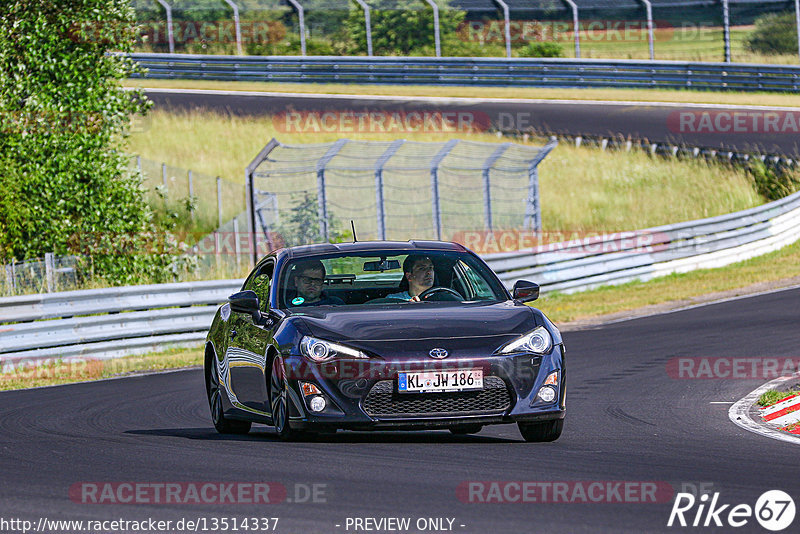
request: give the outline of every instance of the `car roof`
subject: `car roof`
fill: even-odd
[[[362,241],[351,243],[329,243],[291,247],[278,252],[281,254],[285,254],[287,258],[298,258],[321,255],[341,253],[355,253],[377,251],[391,251],[400,253],[407,252],[439,250],[463,252],[468,251],[465,247],[456,243],[437,241],[430,241],[412,240],[407,242],[387,241]]]

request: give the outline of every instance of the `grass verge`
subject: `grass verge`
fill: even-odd
[[[512,99],[581,100],[647,102],[659,102],[792,107],[798,107],[797,95],[769,92],[720,92],[691,90],[590,88],[580,89],[517,87],[426,86],[341,84],[253,82],[231,82],[204,80],[184,80],[132,79],[124,81],[127,87],[232,91],[245,91],[303,93],[403,96],[413,96]]]
[[[162,352],[107,360],[63,361],[51,361],[44,365],[5,369],[0,375],[0,390],[10,390],[63,384],[126,376],[144,372],[172,369],[201,365],[203,361],[203,348],[192,348],[190,349],[174,349]]]
[[[759,398],[757,403],[761,406],[764,407],[773,405],[787,398],[800,392],[795,389],[787,391],[770,390],[762,394]]]
[[[562,143],[540,164],[540,189],[542,198],[543,226],[546,231],[613,231],[637,229],[733,212],[762,204],[752,182],[742,169],[703,161],[653,157],[643,151],[604,151]],[[146,158],[201,172],[209,176],[222,176],[237,182],[244,182],[244,168],[270,138],[275,137],[287,144],[319,143],[333,141],[339,138],[389,140],[401,136],[396,133],[284,132],[273,118],[236,117],[207,112],[171,113],[155,110],[149,117],[146,130],[130,136],[130,151]],[[411,133],[401,135],[411,141],[445,141],[454,137],[476,141],[499,142],[493,134]],[[302,175],[289,185],[260,183],[260,189],[274,191],[316,189],[316,176]],[[205,190],[213,205],[214,186],[195,179],[195,191]],[[370,202],[374,202],[374,192],[363,190],[355,193],[368,196]],[[185,191],[187,185],[175,183],[174,191]],[[421,184],[408,184],[429,187],[429,178],[425,175]],[[152,183],[160,183],[161,178],[157,171]],[[530,142],[541,146],[544,140],[536,139]],[[473,216],[480,220],[483,212],[476,212]],[[664,199],[680,199],[680,202],[665,202]]]

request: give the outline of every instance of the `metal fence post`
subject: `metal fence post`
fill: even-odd
[[[723,20],[724,40],[725,58],[725,62],[731,62],[731,54],[730,31],[729,6],[728,0],[721,0],[723,12]]]
[[[241,248],[239,238],[239,227],[238,218],[233,218],[233,227],[234,249],[235,257],[237,268],[240,266],[241,252]]]
[[[511,145],[511,143],[502,143],[486,160],[482,168],[484,187],[484,206],[485,226],[487,230],[491,230],[493,226],[493,218],[491,202],[491,194],[490,171],[491,168],[495,163]]]
[[[144,174],[143,173],[142,167],[141,156],[137,155],[136,158],[137,168],[140,175]]]
[[[648,0],[640,0],[645,6],[646,11],[648,35],[649,53],[650,61],[654,60],[654,44],[652,8],[651,2]]]
[[[434,229],[437,241],[442,239],[442,225],[439,186],[438,179],[438,169],[442,161],[447,155],[458,143],[458,139],[450,139],[444,146],[434,157],[431,162],[431,170],[432,206]]]
[[[376,162],[375,171],[376,204],[377,218],[378,240],[386,240],[386,218],[383,185],[383,168],[388,161],[406,141],[401,139],[394,141]]]
[[[434,0],[425,0],[431,6],[433,10],[434,24],[434,29],[435,51],[436,57],[441,57],[440,29],[439,20],[439,9],[437,5]]]
[[[193,182],[193,174],[191,169],[187,170],[188,192],[189,202],[193,204],[194,193]],[[194,213],[194,208],[190,212],[190,216],[193,221],[195,216]]]
[[[164,8],[166,12],[167,22],[167,31],[168,35],[169,51],[171,54],[175,52],[174,40],[173,27],[172,14],[172,10],[169,4],[164,0],[157,0]]]
[[[506,54],[507,58],[511,58],[511,49],[510,26],[510,19],[509,8],[507,4],[502,0],[494,0],[501,8],[503,10],[504,18],[504,31],[506,50]]]
[[[538,165],[558,144],[557,139],[551,139],[539,152],[529,165],[529,183],[528,200],[526,204],[526,211],[524,227],[528,228],[532,226],[537,235],[542,232],[541,205],[539,187]]]
[[[372,41],[371,28],[371,19],[370,8],[368,4],[363,0],[355,0],[362,8],[364,12],[365,20],[365,24],[367,47],[367,55],[372,57],[373,53]]]
[[[224,0],[233,10],[234,21],[236,42],[237,46],[237,51],[238,55],[243,55],[241,31],[238,6],[231,0]]]
[[[8,264],[10,265],[5,265],[6,284],[9,291],[13,293],[15,292],[13,271],[12,264]],[[14,261],[12,258],[12,262]]]
[[[217,201],[218,223],[218,228],[221,228],[223,224],[223,215],[222,192],[222,186],[220,177],[216,177]]]
[[[796,26],[798,37],[798,55],[800,55],[800,0],[795,0],[795,10]]]
[[[301,50],[301,55],[306,56],[306,40],[304,20],[304,9],[302,5],[296,0],[287,0],[296,10],[298,14],[299,23],[299,27]]]
[[[579,14],[578,7],[573,0],[563,0],[568,4],[572,11],[573,19],[574,38],[575,54],[575,58],[580,58],[580,46],[579,23]]]
[[[45,253],[45,264],[46,284],[48,293],[54,292],[55,288],[55,276],[54,257],[54,253]]]
[[[167,188],[167,173],[166,164],[162,162],[162,183],[165,188]]]
[[[318,213],[321,238],[327,242],[330,242],[329,218],[327,208],[327,194],[325,178],[325,168],[330,161],[341,149],[348,141],[347,139],[340,139],[331,146],[323,157],[318,161],[316,166],[317,174],[318,198]]]

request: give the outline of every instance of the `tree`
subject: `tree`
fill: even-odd
[[[750,51],[768,55],[797,53],[798,49],[797,31],[795,13],[790,11],[780,14],[773,13],[764,15],[755,20],[755,29],[746,37],[745,45]]]
[[[373,53],[377,55],[409,55],[423,47],[434,47],[434,26],[432,10],[428,4],[419,0],[379,0],[370,3],[373,46]],[[442,42],[455,36],[465,16],[465,12],[448,8],[448,0],[436,0],[439,7],[440,33]],[[348,35],[352,37],[359,52],[366,53],[367,48],[364,10],[356,6],[350,12],[345,24]]]
[[[166,264],[166,256],[149,252],[164,252],[157,242],[138,176],[129,171],[128,158],[122,150],[132,114],[145,113],[148,103],[141,92],[124,90],[119,83],[137,69],[132,61],[109,51],[129,52],[135,37],[134,13],[126,0],[14,0],[6,2],[0,22],[0,183],[0,261],[41,256],[46,252],[87,254],[97,274],[118,282],[132,281],[142,270],[155,274]]]

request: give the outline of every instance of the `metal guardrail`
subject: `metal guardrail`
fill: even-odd
[[[107,358],[202,343],[217,306],[240,287],[241,279],[126,287],[0,298],[0,367],[17,365],[21,360],[35,361],[48,359]],[[556,290],[569,292],[698,269],[723,266],[774,250],[800,239],[800,196],[799,192],[786,198],[755,208],[711,218],[603,236],[579,243],[571,242],[541,245],[530,249],[507,253],[485,254],[484,258],[509,288],[521,277],[540,283],[543,293]]]
[[[197,79],[243,81],[385,84],[503,86],[557,87],[618,87],[797,92],[800,88],[800,66],[670,61],[542,58],[453,58],[310,56],[226,56],[179,54],[147,54],[137,53],[130,56],[149,71],[143,77],[157,79]]]

